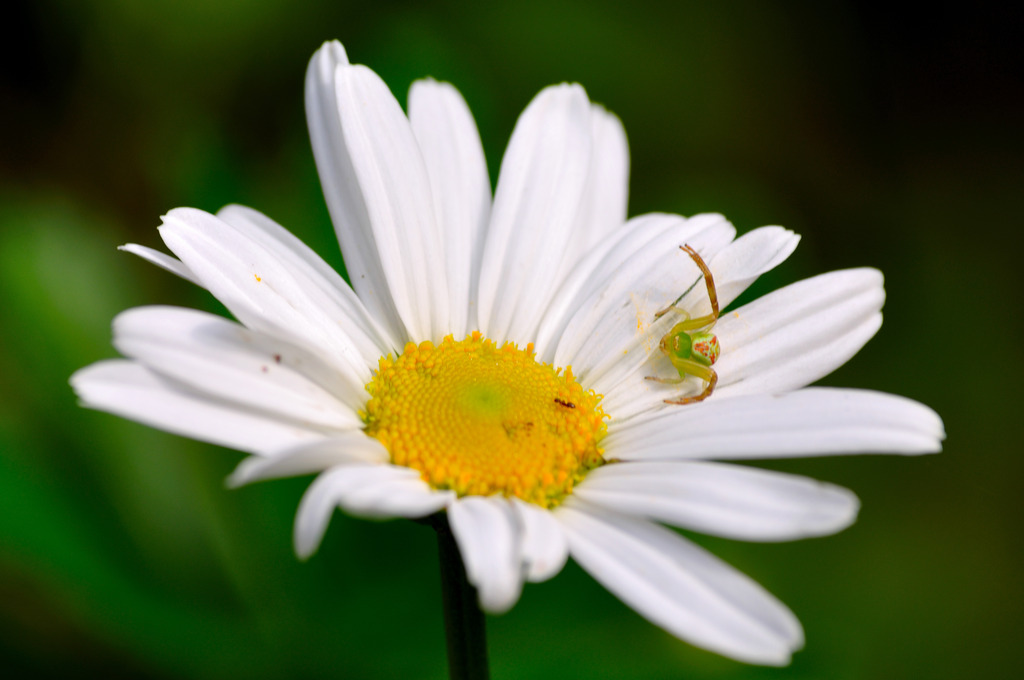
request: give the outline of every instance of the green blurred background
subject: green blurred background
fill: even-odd
[[[871,264],[887,275],[886,323],[876,339],[825,383],[882,389],[920,399],[944,416],[949,436],[944,454],[925,458],[856,457],[766,464],[850,486],[865,504],[857,525],[835,537],[779,545],[696,539],[758,580],[792,607],[806,627],[808,645],[785,670],[750,667],[689,647],[639,618],[573,565],[551,582],[529,586],[511,613],[488,620],[494,678],[1020,678],[1022,537],[1021,502],[1022,269],[1019,246],[1023,104],[1018,10],[973,9],[964,3],[932,2],[927,11],[853,2],[624,3],[596,0],[514,3],[247,1],[21,0],[5,9],[0,118],[0,672],[7,677],[257,678],[445,678],[446,669],[433,532],[410,522],[372,523],[336,515],[319,555],[301,564],[291,551],[291,522],[308,477],[227,491],[222,482],[241,456],[77,407],[66,380],[76,368],[115,354],[109,343],[109,321],[122,309],[155,302],[219,310],[202,291],[114,249],[126,241],[158,246],[158,215],[182,204],[213,211],[232,201],[254,206],[286,225],[339,269],[342,263],[319,188],[305,127],[302,92],[306,60],[325,39],[341,38],[353,59],[379,72],[403,101],[412,79],[428,75],[455,83],[477,117],[493,178],[517,114],[543,85],[575,80],[624,120],[632,153],[630,213],[721,211],[744,232],[765,223],[784,224],[805,237],[793,258],[756,285],[759,293],[826,270]]]

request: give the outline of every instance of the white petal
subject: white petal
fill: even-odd
[[[386,463],[390,455],[380,442],[359,430],[337,434],[321,440],[276,452],[269,456],[250,456],[239,464],[227,480],[228,486],[234,488],[254,482],[302,475],[320,471],[345,463]]]
[[[880,310],[885,298],[881,273],[873,269],[855,269],[828,273],[787,286],[722,317],[715,329],[722,347],[722,355],[715,367],[720,377],[719,398],[762,392],[782,392],[802,387],[830,373],[851,358],[877,331],[881,324]]]
[[[180,261],[166,254],[148,247],[135,244],[126,244],[118,247],[117,249],[134,254],[151,263],[194,284],[202,286],[200,282],[190,270]]]
[[[348,470],[350,492],[340,499],[339,507],[350,514],[368,518],[383,519],[398,517],[409,518],[425,517],[449,506],[456,499],[453,491],[436,491],[427,484],[416,470],[393,465],[377,466]],[[381,471],[385,469],[390,472],[386,475]]]
[[[518,514],[523,531],[522,544],[522,557],[526,572],[526,579],[532,582],[539,582],[549,579],[561,571],[568,557],[568,547],[563,530],[551,512],[532,504],[513,498],[512,502]]]
[[[307,118],[314,155],[326,202],[343,252],[347,271],[355,289],[370,315],[386,327],[391,338],[404,340],[406,332],[395,308],[380,261],[367,207],[342,129],[337,97],[335,75],[337,70],[348,66],[347,56],[340,42],[333,41],[324,44],[312,57],[306,75],[305,93]]]
[[[361,421],[353,410],[340,402],[335,396],[292,368],[297,362],[309,363],[307,354],[252,332],[240,325],[213,315],[189,309],[155,306],[132,309],[118,315],[114,322],[114,346],[125,355],[138,360],[154,371],[185,384],[197,391],[242,407],[325,428],[346,429],[361,427]]]
[[[245,237],[251,239],[268,250],[310,288],[314,288],[323,299],[322,305],[324,313],[344,315],[349,328],[357,328],[359,332],[351,332],[353,339],[360,343],[360,350],[364,357],[372,361],[384,352],[401,349],[401,345],[368,313],[365,307],[345,280],[318,255],[290,232],[270,218],[256,210],[240,205],[228,205],[217,212],[216,216],[233,227]]]
[[[642,418],[610,427],[604,445],[610,456],[623,460],[749,459],[871,453],[920,454],[939,451],[944,434],[941,420],[935,412],[920,403],[899,396],[864,390],[825,388],[808,388],[781,395],[754,395],[708,401],[682,406],[668,406],[649,418]]]
[[[769,665],[783,665],[789,662],[791,652],[802,647],[803,637],[799,622],[785,606],[747,577],[672,531],[649,522],[615,515],[572,498],[555,512],[566,529],[572,557],[601,584],[644,617],[672,634],[693,644],[745,662]]]
[[[158,377],[140,364],[127,360],[110,360],[97,363],[76,372],[70,381],[84,406],[112,413],[168,432],[252,453],[264,454],[324,438],[323,431],[263,414],[244,410],[192,392],[180,385]]]
[[[486,611],[494,614],[503,613],[512,607],[519,598],[522,587],[521,530],[517,516],[510,502],[499,496],[490,497],[468,496],[457,500],[448,508],[448,519],[465,565],[469,582],[477,588],[481,607]]]
[[[382,80],[371,70],[359,65],[338,68],[335,75],[337,100],[345,142],[365,203],[380,263],[397,311],[407,332],[407,339],[440,341],[450,331],[448,289],[440,236],[427,170],[410,125],[399,104]]]
[[[295,549],[299,558],[307,558],[315,552],[320,544],[335,508],[339,507],[350,514],[379,519],[394,517],[418,518],[431,514],[447,506],[455,496],[452,492],[436,492],[421,480],[418,472],[410,468],[389,465],[352,463],[339,465],[324,472],[310,486],[299,505],[295,526]]]
[[[834,533],[848,526],[855,520],[859,504],[855,495],[846,489],[804,477],[734,465],[693,461],[687,462],[651,462],[610,464],[591,472],[575,490],[574,496],[614,512],[631,514],[708,534],[749,541],[783,541]]]
[[[160,231],[169,248],[178,255],[210,291],[247,327],[316,352],[323,362],[333,367],[350,386],[346,403],[355,408],[363,398],[362,388],[371,378],[370,368],[387,348],[380,348],[364,331],[361,315],[344,300],[332,294],[330,286],[322,281],[312,268],[302,268],[285,250],[273,249],[216,217],[195,209],[175,209],[166,215]]]
[[[539,361],[550,363],[554,361],[556,349],[566,333],[570,323],[588,298],[593,295],[609,274],[646,245],[652,234],[662,230],[679,228],[686,219],[673,215],[649,214],[633,218],[620,231],[597,245],[589,251],[579,260],[560,284],[541,321],[534,343]],[[582,333],[577,340],[583,341]]]
[[[702,278],[698,267],[679,246],[688,243],[710,257],[730,242],[736,232],[731,225],[718,215],[699,216],[688,220],[667,216],[650,216],[629,229],[626,237],[643,246],[631,252],[625,248],[610,253],[605,263],[596,269],[592,285],[575,309],[558,344],[554,357],[555,366],[571,365],[575,373],[590,387],[607,396],[609,389],[640,367],[657,348],[660,338],[672,323],[669,314],[656,321],[653,316]],[[694,309],[705,297],[694,294],[697,286],[678,302],[685,309]]]
[[[566,262],[574,262],[624,225],[626,221],[629,173],[629,151],[624,129],[619,118],[599,105],[591,105],[592,151],[585,191],[577,217],[570,246],[578,254],[574,259],[567,258]]]
[[[476,287],[482,255],[484,235],[490,214],[491,190],[481,141],[471,113],[458,91],[449,84],[428,80],[414,82],[409,94],[409,119],[424,159],[429,177],[445,255],[451,317],[451,331],[457,340],[476,327]]]
[[[720,308],[724,309],[734,300],[762,274],[773,269],[787,259],[798,245],[800,237],[791,231],[777,226],[769,226],[756,229],[740,237],[718,253],[707,263],[714,275],[715,286]]]
[[[586,94],[579,85],[563,85],[546,88],[538,94],[519,118],[502,162],[484,249],[479,288],[479,322],[485,335],[498,343],[509,340],[522,344],[532,339],[543,312],[557,288],[559,274],[585,188],[591,156],[591,110]]]

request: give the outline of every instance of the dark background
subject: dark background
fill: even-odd
[[[836,537],[783,544],[749,544],[697,538],[789,603],[805,625],[809,644],[785,670],[750,667],[692,648],[645,622],[572,565],[549,583],[529,586],[510,614],[488,620],[494,678],[1019,678],[1023,604],[1021,502],[1022,267],[1019,247],[1024,101],[1020,10],[935,1],[924,10],[850,2],[625,3],[597,0],[516,3],[231,1],[40,0],[6,5],[0,66],[0,664],[7,677],[256,678],[441,678],[446,676],[435,548],[430,530],[409,522],[372,523],[336,515],[320,554],[301,564],[291,551],[291,522],[308,477],[226,491],[222,481],[241,456],[77,407],[66,380],[76,368],[113,355],[108,324],[125,307],[155,303],[219,309],[204,292],[114,249],[126,241],[158,246],[158,216],[179,204],[214,210],[231,201],[251,205],[285,224],[339,269],[341,261],[317,180],[305,126],[302,93],[305,64],[324,39],[342,39],[352,60],[377,70],[402,100],[413,79],[428,75],[455,83],[477,117],[493,180],[515,118],[539,88],[562,80],[579,81],[626,124],[632,158],[630,213],[723,211],[741,230],[778,223],[804,235],[796,255],[757,284],[758,293],[831,269],[871,264],[887,275],[886,323],[874,341],[825,383],[882,389],[922,400],[943,415],[949,436],[944,454],[925,458],[854,457],[766,464],[850,486],[865,503],[858,524]]]

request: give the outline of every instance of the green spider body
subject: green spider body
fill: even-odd
[[[689,254],[703,274],[712,308],[712,314],[690,319],[686,312],[672,305],[656,313],[655,320],[670,311],[681,312],[686,318],[674,325],[661,339],[660,347],[679,374],[679,378],[670,379],[647,376],[647,380],[678,385],[689,375],[696,376],[707,383],[705,389],[696,396],[664,400],[670,404],[686,404],[702,401],[711,395],[717,383],[717,374],[711,367],[717,360],[720,353],[720,346],[717,336],[710,331],[719,316],[717,295],[711,271],[697,252],[688,245],[679,247]]]
[[[720,347],[717,336],[713,333],[706,331],[700,331],[691,334],[682,329],[674,328],[663,337],[660,346],[662,350],[669,355],[670,361],[683,360],[692,360],[711,367],[716,361],[720,353]]]

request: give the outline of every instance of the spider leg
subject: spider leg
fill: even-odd
[[[707,382],[705,389],[698,395],[663,400],[666,404],[683,405],[703,401],[711,395],[718,381],[717,373],[711,368],[693,360],[687,359],[681,359],[670,357],[670,361],[680,373],[681,378],[686,374],[691,374]]]
[[[658,311],[654,315],[654,319],[656,320],[671,311],[675,311],[687,318],[689,317],[688,313],[682,309],[673,304],[671,304]]]
[[[713,324],[715,320],[712,316],[705,316],[694,318],[686,318],[673,326],[666,335],[675,335],[684,332],[688,332],[701,329],[709,326]],[[667,311],[670,309],[682,312],[679,308],[673,306],[664,310]]]
[[[712,313],[703,317],[699,317],[691,321],[702,321],[702,326],[713,324],[717,319],[720,313],[716,287],[715,286],[711,270],[697,251],[687,244],[685,244],[679,248],[686,252],[698,267],[702,273],[704,278],[709,299],[712,309]]]
[[[712,272],[700,255],[691,246],[687,244],[679,247],[683,251],[688,253],[702,273],[705,283],[712,310],[711,314],[691,319],[688,313],[673,303],[660,310],[653,315],[655,320],[671,311],[675,311],[683,315],[684,319],[674,328],[685,331],[694,330],[715,324],[720,313],[717,292],[714,282]],[[685,324],[682,328],[680,324]]]
[[[653,376],[645,376],[645,380],[666,384],[679,384],[684,381],[684,377],[674,378],[665,378]]]

